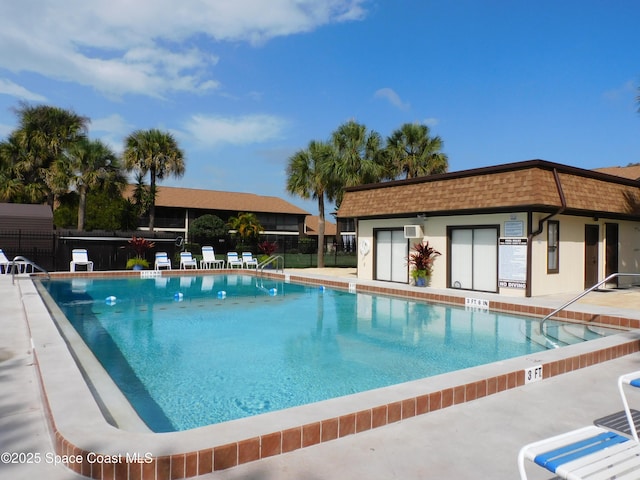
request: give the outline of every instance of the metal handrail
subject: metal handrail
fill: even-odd
[[[605,279],[597,283],[569,301],[546,316],[542,320],[540,324],[540,330],[542,333],[543,326],[546,320],[555,315],[586,295],[597,288],[613,279],[618,277],[629,276],[640,276],[640,273],[613,273],[605,278]]]
[[[284,271],[284,257],[280,255],[273,255],[258,264],[257,269],[261,275],[263,273],[265,266],[275,262],[276,264],[276,271],[279,270]],[[280,259],[282,262],[282,267],[280,267]]]
[[[12,284],[14,284],[15,278],[16,267],[21,264],[17,262],[22,262],[25,266],[25,274],[26,272],[26,265],[30,265],[32,267],[32,271],[34,270],[38,270],[46,274],[48,279],[50,279],[50,275],[48,271],[33,262],[25,257],[21,256],[16,256],[10,263],[11,272],[12,276]]]

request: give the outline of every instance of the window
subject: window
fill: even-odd
[[[559,273],[559,221],[547,221],[547,273]]]

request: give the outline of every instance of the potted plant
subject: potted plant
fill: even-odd
[[[416,286],[426,286],[429,284],[435,258],[441,254],[427,243],[414,244],[413,251],[408,258],[409,265],[412,267],[411,271],[411,275]]]
[[[261,263],[266,260],[276,252],[277,248],[277,243],[265,240],[265,241],[258,243],[258,247],[262,254],[259,259],[260,264]],[[271,268],[268,265],[267,268]]]
[[[130,247],[135,253],[135,257],[128,259],[126,266],[127,269],[140,270],[149,267],[149,262],[146,260],[145,255],[148,250],[155,247],[155,243],[141,237],[133,236],[128,242]]]

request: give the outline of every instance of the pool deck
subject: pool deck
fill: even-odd
[[[640,353],[627,355],[522,386],[399,421],[348,436],[197,477],[202,480],[219,479],[275,480],[304,478],[311,480],[353,478],[386,479],[450,478],[454,479],[489,478],[500,480],[517,478],[516,456],[520,447],[526,443],[592,423],[594,419],[619,411],[622,407],[616,387],[616,378],[621,374],[640,369]],[[23,304],[29,302],[8,276],[0,275],[0,294],[3,299],[0,320],[0,452],[12,452],[17,463],[6,463],[4,456],[0,460],[0,478],[86,479],[61,465],[53,465],[55,448],[49,430],[46,407],[42,396]],[[640,291],[635,289],[592,293],[570,308],[575,311],[640,320]],[[474,293],[473,296],[534,307],[557,308],[573,295],[557,295],[532,299],[514,299]],[[304,275],[321,279],[356,278],[352,271],[327,269],[321,271],[308,269]],[[541,468],[528,468],[531,480],[552,478]],[[357,282],[370,287],[379,286],[380,282]],[[68,405],[66,415],[74,416],[74,405]],[[291,275],[300,275],[301,271],[290,271]]]

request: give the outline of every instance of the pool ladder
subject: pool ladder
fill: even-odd
[[[587,289],[583,292],[549,314],[543,318],[540,324],[540,332],[542,333],[543,328],[544,324],[547,320],[566,308],[592,291],[598,288],[604,284],[610,282],[612,279],[620,277],[635,276],[640,277],[640,273],[613,273],[605,278],[605,279],[599,282]]]
[[[257,265],[258,276],[262,276],[264,269],[267,265],[274,264],[275,262],[275,270],[278,271],[284,272],[284,257],[280,255],[273,255]]]
[[[9,267],[11,271],[12,279],[12,285],[15,281],[15,277],[16,269],[20,269],[20,274],[23,266],[27,274],[27,267],[30,266],[33,274],[35,270],[45,273],[48,279],[50,279],[50,275],[48,271],[25,257],[21,256],[17,256],[9,263]]]

